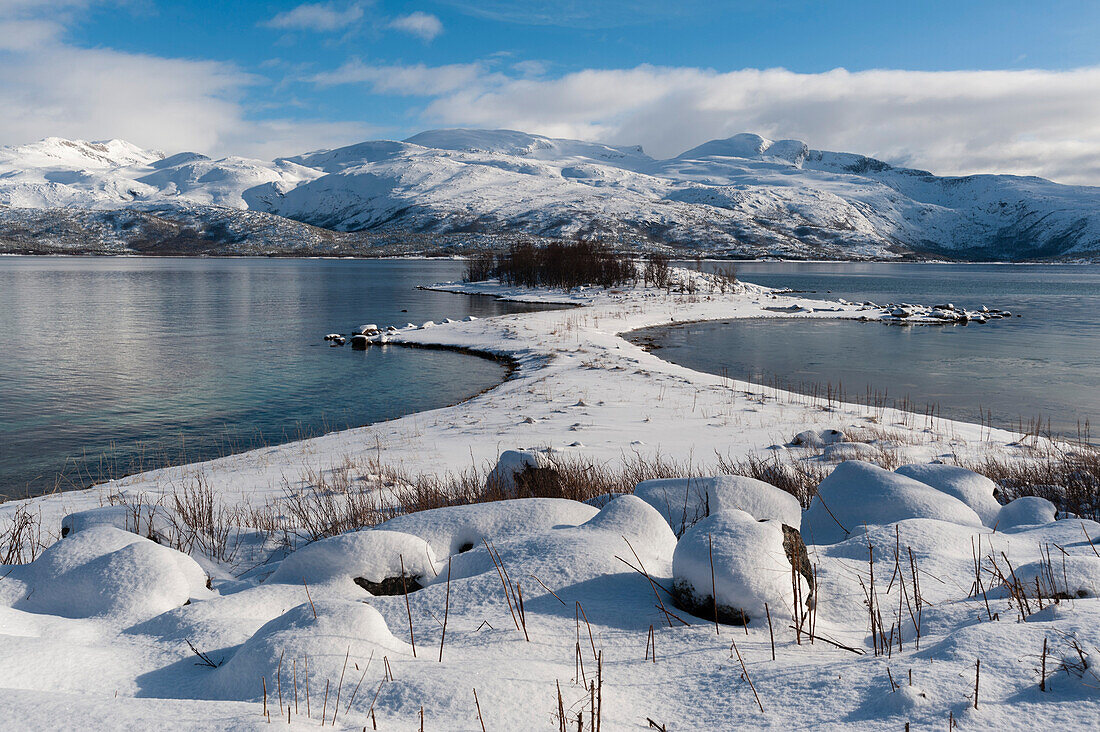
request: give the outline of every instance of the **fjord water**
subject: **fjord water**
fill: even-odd
[[[500,382],[507,372],[502,364],[474,356],[445,351],[393,348],[330,348],[321,338],[330,331],[347,332],[362,324],[397,325],[473,315],[481,317],[529,309],[484,298],[417,290],[416,286],[462,277],[461,261],[0,257],[0,494],[18,496],[54,489],[60,473],[62,488],[171,462],[196,460],[453,404]]]
[[[974,309],[983,305],[1008,310],[1023,317],[965,326],[898,326],[873,323],[761,319],[700,323],[640,331],[632,336],[634,341],[649,340],[661,346],[656,352],[661,358],[698,370],[766,384],[805,390],[842,386],[849,400],[865,401],[868,388],[892,401],[908,398],[917,410],[934,404],[940,416],[976,422],[992,417],[993,425],[1013,429],[1040,418],[1052,431],[1075,439],[1087,420],[1094,428],[1089,440],[1094,443],[1100,428],[1100,265],[900,264],[866,263],[737,263],[739,278],[762,285],[803,291],[806,297],[858,302],[935,304],[948,302]]]

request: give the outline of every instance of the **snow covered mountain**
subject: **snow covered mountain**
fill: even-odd
[[[0,148],[0,247],[19,250],[33,234],[37,247],[71,247],[85,221],[105,248],[128,249],[139,231],[145,250],[157,250],[157,221],[193,232],[191,251],[309,251],[313,241],[324,251],[350,244],[358,253],[378,242],[411,237],[429,247],[490,243],[515,234],[543,237],[601,236],[626,245],[665,245],[732,255],[848,258],[944,257],[1011,260],[1100,258],[1100,188],[1061,185],[1037,178],[996,175],[940,177],[858,155],[814,150],[798,140],[771,141],[751,133],[710,141],[667,160],[652,159],[638,147],[618,147],[503,130],[455,130],[426,131],[402,141],[373,141],[264,162],[231,156],[217,161],[193,152],[166,156],[119,141],[89,142],[52,138],[19,147]]]

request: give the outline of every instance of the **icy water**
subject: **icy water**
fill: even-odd
[[[737,263],[739,278],[764,285],[806,291],[805,297],[862,301],[934,304],[949,301],[972,309],[984,305],[1009,310],[1024,317],[966,326],[897,326],[866,323],[761,319],[693,324],[640,331],[632,337],[657,342],[659,357],[698,370],[805,391],[842,386],[848,401],[865,401],[869,389],[892,402],[908,398],[918,411],[933,404],[941,416],[976,422],[992,417],[993,425],[1014,429],[1040,418],[1054,432],[1076,438],[1087,420],[1094,428],[1088,438],[1095,443],[1100,432],[1100,266],[816,263]]]
[[[329,347],[321,338],[330,331],[348,332],[364,322],[385,325],[532,310],[484,298],[416,290],[417,285],[462,277],[463,263],[451,261],[0,257],[0,492],[10,497],[32,494],[161,465],[202,459],[457,403],[500,382],[507,372],[501,363],[453,352],[392,347],[359,351]]]

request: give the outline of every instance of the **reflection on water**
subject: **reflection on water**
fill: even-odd
[[[348,332],[362,323],[393,324],[499,314],[524,309],[491,300],[416,290],[417,285],[461,277],[463,264],[450,261],[381,261],[253,259],[76,258],[0,257],[0,493],[14,495],[51,489],[62,469],[73,482],[160,464],[198,459],[353,425],[360,425],[457,402],[500,381],[505,371],[501,364],[472,356],[433,350],[329,348],[320,338],[330,331]]]
[[[806,296],[856,301],[934,303],[950,301],[973,309],[986,303],[1024,316],[977,326],[892,326],[846,322],[750,320],[655,329],[647,334],[661,344],[660,357],[695,369],[768,384],[778,381],[789,386],[842,385],[850,400],[864,401],[868,389],[893,399],[908,398],[918,409],[933,404],[941,416],[973,421],[990,412],[995,425],[1012,428],[1041,417],[1055,432],[1076,437],[1087,422],[1095,424],[1100,416],[1100,266],[761,263],[738,264],[739,276],[746,281],[810,292]]]

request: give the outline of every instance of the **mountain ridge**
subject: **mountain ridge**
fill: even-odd
[[[353,242],[357,255],[370,250],[368,242],[410,237],[457,249],[493,245],[517,236],[548,238],[597,237],[627,248],[673,247],[689,254],[746,257],[869,259],[1100,260],[1100,188],[1064,185],[1034,177],[985,174],[943,177],[853,153],[816,150],[799,140],[771,140],[749,132],[706,142],[669,159],[652,158],[642,148],[547,137],[513,130],[441,129],[422,132],[400,141],[378,140],[262,161],[233,156],[216,159],[197,153],[148,151],[121,140],[87,141],[56,138],[0,149],[0,251],[26,251],[28,220],[38,234],[33,251],[81,251],[76,220],[94,221],[99,251],[127,251],[137,221],[174,220],[197,235],[203,253],[302,252],[301,241]]]

